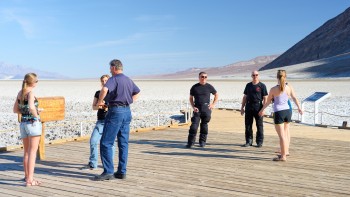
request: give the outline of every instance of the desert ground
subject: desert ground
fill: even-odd
[[[36,97],[64,96],[66,108],[65,115],[65,120],[61,121],[46,123],[46,140],[52,140],[71,137],[89,135],[92,131],[96,117],[96,111],[93,111],[91,106],[94,94],[100,87],[99,79],[83,80],[40,80],[35,91]],[[179,110],[188,107],[189,91],[192,85],[198,82],[195,80],[134,80],[141,90],[139,100],[132,105],[133,120],[131,125],[131,129],[142,128],[168,124],[172,121],[181,122],[185,120]],[[331,96],[319,104],[319,110],[318,123],[328,125],[341,126],[344,120],[350,122],[350,80],[333,79],[315,80],[311,79],[309,80],[290,80],[289,83],[294,88],[298,98],[301,101],[315,92],[330,92]],[[0,82],[0,115],[1,119],[0,130],[0,147],[12,145],[20,144],[17,117],[12,111],[16,96],[21,87],[21,80],[5,80]],[[245,85],[251,80],[210,80],[210,75],[207,83],[211,83],[215,87],[219,94],[219,104],[215,107],[239,109]],[[306,103],[305,108],[305,113],[306,123],[313,124],[314,118],[313,113],[314,107],[314,103]],[[276,84],[276,80],[262,80],[266,85],[268,90]],[[294,110],[293,119],[299,118],[296,110]],[[297,108],[293,103],[293,109]],[[270,109],[266,111],[269,113]]]

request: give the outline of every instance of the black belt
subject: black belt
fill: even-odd
[[[109,104],[109,108],[116,107],[129,107],[129,104]]]
[[[21,122],[29,122],[34,123],[32,122],[39,121],[40,123],[40,119],[39,119],[32,117],[21,117]]]
[[[206,106],[210,104],[208,103],[195,103],[195,106],[197,107]]]
[[[248,104],[258,104],[262,103],[262,101],[247,101]]]

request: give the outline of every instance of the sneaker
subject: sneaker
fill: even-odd
[[[82,170],[93,170],[98,169],[93,167],[89,164],[86,165],[79,169]]]

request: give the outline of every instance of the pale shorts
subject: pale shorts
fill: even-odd
[[[21,139],[26,138],[30,136],[40,136],[42,132],[42,123],[38,121],[30,122],[31,121],[27,121],[25,122],[21,122],[20,125],[20,135]]]

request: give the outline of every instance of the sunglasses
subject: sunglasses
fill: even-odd
[[[258,74],[253,74],[250,76],[258,76]]]
[[[207,78],[207,76],[201,76],[201,78]]]

